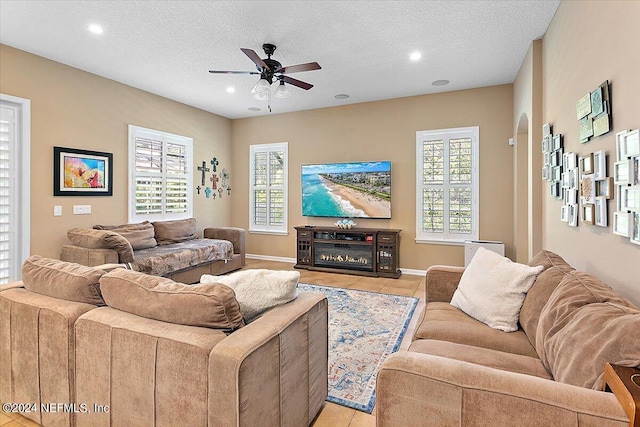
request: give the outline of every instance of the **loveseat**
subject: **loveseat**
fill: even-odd
[[[168,279],[119,268],[106,273],[100,269],[33,256],[24,263],[22,281],[0,287],[0,401],[24,404],[17,407],[25,417],[45,426],[250,426],[308,426],[320,410],[327,395],[327,300],[322,294],[299,292],[294,300],[269,310],[246,325],[232,289],[222,284],[183,285]]]
[[[462,267],[431,266],[426,273],[426,307],[418,323],[409,349],[392,355],[384,362],[377,376],[377,426],[629,426],[629,420],[613,393],[603,392],[603,371],[606,363],[640,367],[640,311],[595,277],[575,270],[559,256],[549,251],[542,251],[529,262],[529,266],[542,268],[525,297],[517,319],[516,332],[506,332],[492,328],[453,306],[452,301],[465,272]]]
[[[122,264],[128,268],[149,274],[167,277],[183,283],[196,283],[203,274],[220,275],[240,268],[245,265],[245,233],[243,229],[232,227],[211,227],[203,229],[202,238],[197,238],[195,218],[181,220],[146,222],[136,224],[114,225],[96,225],[92,229],[74,228],[68,231],[67,235],[72,244],[62,246],[60,260],[91,266],[96,266],[108,264]]]

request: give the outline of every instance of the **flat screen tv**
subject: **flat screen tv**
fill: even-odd
[[[367,162],[334,163],[302,165],[302,216],[321,217],[362,218],[360,217],[391,219],[391,161],[371,161]]]

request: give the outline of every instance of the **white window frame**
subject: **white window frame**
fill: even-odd
[[[31,136],[31,115],[30,100],[10,95],[0,94],[0,101],[3,107],[7,107],[16,111],[15,146],[11,148],[10,161],[11,178],[9,199],[10,209],[10,252],[11,256],[9,270],[9,281],[16,281],[21,279],[21,269],[24,262],[30,255],[30,207],[31,203],[30,196],[30,177],[31,167],[30,158]]]
[[[416,132],[416,243],[463,245],[465,240],[477,240],[479,236],[479,126],[458,128],[420,131]],[[449,140],[458,138],[472,138],[472,175],[470,187],[472,192],[472,222],[471,233],[463,234],[450,232],[448,228],[449,220],[449,199],[445,196],[444,217],[444,231],[440,233],[423,231],[423,193],[424,189],[433,187],[435,185],[424,185],[423,180],[423,142],[428,139],[444,141],[444,181],[442,187],[446,196],[450,188],[456,186],[449,183]]]
[[[280,143],[258,144],[250,145],[249,186],[249,232],[254,233],[269,234],[288,235],[288,142],[282,142]],[[284,201],[283,224],[279,225],[264,225],[255,223],[255,203],[254,192],[257,190],[283,190],[284,196]],[[256,186],[254,177],[255,167],[254,162],[256,153],[265,152],[269,159],[269,153],[275,151],[282,151],[284,154],[284,184],[281,186],[270,185],[268,178],[270,174],[269,167],[269,163],[267,160],[267,185],[263,186]],[[267,215],[271,209],[267,204]],[[266,202],[269,203],[268,197]]]
[[[128,125],[129,153],[129,186],[128,209],[129,222],[133,223],[145,221],[170,220],[190,218],[193,217],[193,190],[194,174],[199,171],[194,167],[193,146],[193,139],[189,137],[178,135],[134,125]],[[187,183],[187,212],[183,213],[170,213],[166,212],[165,199],[166,194],[163,194],[162,205],[162,212],[157,214],[137,214],[135,209],[136,203],[135,197],[136,191],[136,169],[135,165],[136,157],[135,148],[136,150],[135,140],[139,137],[146,138],[163,142],[163,159],[165,155],[166,143],[182,145],[186,147],[186,164],[188,168],[186,173]],[[162,170],[162,177],[163,185],[166,185],[166,170]],[[167,164],[163,160],[163,165]]]

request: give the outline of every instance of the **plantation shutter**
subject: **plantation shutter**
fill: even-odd
[[[280,143],[276,144],[251,145],[250,171],[251,175],[250,202],[250,231],[259,232],[286,233],[287,229],[287,143]]]
[[[13,209],[18,204],[15,192],[15,187],[11,182],[17,174],[15,166],[15,160],[14,149],[16,142],[17,110],[2,106],[0,117],[0,284],[4,284],[17,277],[15,267],[17,254],[15,248],[15,213]]]
[[[190,167],[192,160],[192,140],[188,138],[134,126],[130,126],[130,167],[132,171],[130,207],[130,222],[137,222],[147,220],[162,220],[187,218],[192,216],[192,178],[193,172]]]
[[[478,154],[478,127],[435,131],[417,132],[417,230],[417,240],[461,242],[465,240],[478,239],[478,174],[477,170]]]

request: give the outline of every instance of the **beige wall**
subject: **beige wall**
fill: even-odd
[[[615,133],[624,129],[640,128],[640,57],[637,52],[640,41],[640,1],[562,1],[543,40],[543,121],[552,123],[554,132],[564,134],[565,150],[583,155],[604,149],[608,157],[608,170],[611,171],[615,160]],[[553,198],[546,190],[543,199],[543,246],[560,254],[577,268],[594,274],[636,303],[640,303],[640,247],[630,243],[628,239],[612,234],[612,229],[580,224],[577,228],[569,227],[559,220],[561,202]],[[606,80],[610,82],[612,105],[612,131],[585,144],[579,144],[579,131],[576,116],[576,101]],[[610,225],[617,202],[612,200],[608,205]]]
[[[230,170],[233,187],[233,171],[230,165],[231,120],[173,101],[52,61],[0,44],[0,93],[31,99],[31,253],[58,258],[61,245],[68,243],[65,232],[71,227],[88,227],[99,224],[127,223],[127,152],[128,123],[191,137],[194,141],[194,157],[197,164],[214,156]],[[114,166],[113,197],[53,197],[53,146],[58,146],[112,152]],[[210,225],[227,225],[230,221],[230,197],[214,200],[194,193],[194,212],[199,230]],[[73,204],[90,204],[93,214],[78,216],[72,214]],[[62,205],[63,217],[53,217],[53,205]],[[200,174],[195,171],[194,186],[200,182]]]
[[[392,160],[392,220],[358,219],[358,226],[381,228],[398,228],[402,230],[400,264],[403,268],[424,269],[433,264],[464,265],[463,246],[415,244],[415,149],[416,131],[424,130],[476,126],[480,126],[480,238],[504,241],[509,255],[513,252],[513,169],[511,161],[512,149],[508,144],[508,139],[512,134],[512,84],[469,90],[403,98],[238,120],[233,120],[232,127],[234,183],[245,192],[234,196],[232,203],[232,223],[236,226],[248,228],[248,208],[249,146],[253,144],[280,142],[289,142],[289,236],[279,236],[252,234],[247,237],[248,253],[260,255],[295,258],[295,226],[308,224],[319,225],[331,225],[336,219],[302,217],[301,212],[301,186],[300,169],[302,164],[325,162]]]

